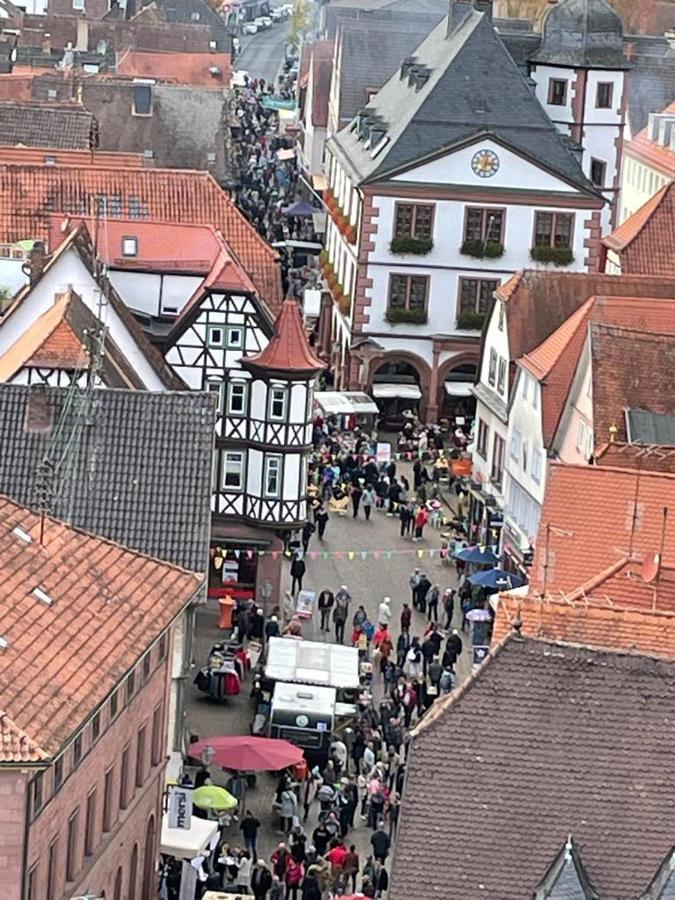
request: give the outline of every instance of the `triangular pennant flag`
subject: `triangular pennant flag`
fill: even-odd
[[[240,550],[234,550],[234,555],[237,560],[240,558]]]
[[[434,558],[435,554],[435,549],[430,549],[429,552],[429,556],[430,558]]]
[[[424,552],[424,550],[420,549],[417,550],[417,555],[419,559],[423,558]]]
[[[343,558],[343,554],[344,555],[342,551],[336,551],[334,554],[334,558],[339,560]]]
[[[258,550],[258,555],[259,557],[263,557],[265,555],[265,551],[263,550]]]
[[[381,555],[379,550],[377,550],[373,551],[374,560],[375,559],[380,559],[380,555]]]
[[[392,551],[386,551],[386,557],[387,559],[391,559],[392,557]]]
[[[323,555],[324,560],[328,560],[330,557],[330,553],[324,550]]]
[[[271,554],[273,559],[276,560],[279,558],[279,551],[277,550],[275,550],[271,552]]]
[[[355,558],[355,554],[354,551],[349,551],[348,553],[348,557],[350,560],[350,561],[354,559]]]
[[[318,554],[319,555],[317,551],[310,551],[308,555],[309,555],[310,559],[314,560],[318,558]]]
[[[252,559],[254,554],[254,552],[252,549],[248,549],[246,552],[248,559]]]
[[[220,570],[223,564],[223,558],[219,556],[214,559],[214,568],[218,571]]]
[[[360,555],[362,560],[366,560],[368,555],[367,551],[361,551]]]

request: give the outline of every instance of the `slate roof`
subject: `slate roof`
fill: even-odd
[[[675,408],[675,336],[671,334],[656,334],[646,330],[615,327],[598,323],[590,326],[591,369],[594,433],[600,444],[610,439],[610,427],[615,427],[614,440],[667,445],[675,445],[675,430],[670,423],[660,421],[659,416],[671,419]],[[631,417],[631,433],[628,435],[626,417]]]
[[[655,610],[640,604],[640,608],[635,604],[618,606],[607,601],[601,588],[597,593],[575,600],[550,594],[543,598],[532,595],[521,598],[504,594],[500,596],[494,622],[492,640],[494,646],[500,643],[517,630],[524,637],[568,643],[609,650],[616,650],[675,659],[675,608]]]
[[[2,102],[0,106],[0,143],[9,145],[22,144],[30,146],[65,149],[89,149],[94,120],[92,113],[78,106],[54,106],[24,102],[20,103]]]
[[[5,497],[0,497],[0,634],[6,643],[0,653],[0,762],[37,761],[53,757],[197,594],[205,576],[154,560],[112,542],[77,531],[52,518],[45,518],[42,542],[40,517]],[[33,593],[37,588],[53,602],[48,603]]]
[[[562,0],[550,6],[543,23],[541,43],[532,60],[540,64],[552,64],[566,66],[619,69],[630,66],[624,55],[623,40],[623,25],[620,17],[605,0]]]
[[[664,825],[675,802],[671,746],[675,737],[675,720],[663,711],[675,687],[675,662],[511,636],[462,688],[434,706],[412,737],[389,892],[389,900],[481,900],[486,897],[513,900],[531,897],[569,834],[579,846],[588,878],[599,897],[634,900],[646,889],[672,844],[672,834]]]
[[[51,499],[51,512],[71,524],[160,559],[197,571],[205,570],[209,540],[211,472],[215,412],[213,397],[196,392],[150,393],[144,391],[96,390],[88,400],[86,392],[61,388],[40,388],[6,384],[0,386],[0,492],[27,506],[38,507],[42,491],[40,468],[46,454],[58,470],[47,482]]]
[[[399,68],[402,60],[411,55],[438,21],[438,17],[408,14],[403,18],[397,18],[393,21],[383,20],[340,19],[337,35],[340,61],[339,108],[339,123],[340,127],[352,120],[356,113],[368,103],[369,91],[379,90]]]
[[[579,164],[561,135],[546,114],[530,86],[523,77],[486,15],[468,8],[464,20],[448,34],[448,19],[441,22],[414,52],[417,66],[426,66],[430,77],[421,87],[416,87],[397,71],[365,108],[366,114],[379,117],[389,141],[374,158],[349,125],[328,141],[357,182],[381,180],[421,160],[489,135],[582,191],[596,197],[600,196],[583,173]]]
[[[642,564],[659,552],[663,542],[662,562],[669,567],[675,565],[675,517],[668,518],[663,532],[663,508],[675,509],[675,474],[605,466],[567,465],[551,462],[530,578],[531,589],[536,592],[572,594],[584,586],[587,594],[619,573],[627,571],[626,564],[630,559]],[[667,588],[669,597],[674,586],[669,582]],[[626,578],[626,590],[631,593],[631,585]],[[620,590],[621,584],[617,582],[612,587]]]
[[[53,306],[39,317],[0,358],[0,382],[11,381],[23,366],[39,368],[72,370],[80,372],[88,371],[91,363],[91,351],[95,344],[94,334],[104,331],[103,323],[88,308],[74,290],[70,289],[56,297]],[[105,387],[143,389],[143,383],[110,335],[105,336],[105,351],[101,358],[98,375]]]
[[[40,239],[49,243],[49,224],[54,213],[93,216],[97,196],[110,197],[107,208],[108,216],[130,217],[182,224],[209,224],[219,229],[253,280],[262,297],[273,307],[279,308],[282,298],[278,255],[255,230],[207,172],[169,169],[121,169],[104,166],[87,167],[78,165],[59,167],[31,165],[0,165],[0,242],[11,242],[28,238]]]

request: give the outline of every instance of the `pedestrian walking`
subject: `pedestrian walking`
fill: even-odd
[[[349,604],[351,600],[351,596],[347,590],[346,586],[342,585],[340,589],[335,595],[335,604],[333,614],[333,619],[335,627],[335,636],[336,642],[342,644],[344,641],[345,626],[348,614]]]
[[[309,542],[316,529],[314,524],[308,520],[302,528],[301,537],[303,550],[305,554],[308,552]]]
[[[236,882],[237,891],[243,894],[248,894],[252,873],[252,861],[248,851],[243,851],[240,856]]]
[[[413,607],[416,607],[417,591],[418,586],[422,577],[421,573],[419,568],[415,568],[411,574],[409,578],[409,583],[411,591],[411,600]]]
[[[292,579],[291,592],[293,595],[302,590],[302,582],[306,569],[305,561],[296,554],[292,560],[290,572]]]
[[[408,603],[404,602],[402,606],[400,617],[400,626],[401,632],[405,632],[409,633],[411,622],[412,615],[412,611]]]
[[[349,490],[353,511],[353,518],[357,518],[362,495],[362,491],[358,484],[354,485],[353,483]]]
[[[369,483],[363,491],[361,497],[361,501],[363,508],[366,521],[369,521],[371,513],[372,507],[375,501],[375,493],[371,484]]]
[[[426,613],[426,597],[432,585],[426,574],[423,573],[420,578],[417,584],[415,596],[413,600],[413,606],[417,607],[422,613]]]
[[[356,894],[356,888],[357,876],[359,871],[360,865],[359,857],[354,844],[351,844],[348,852],[344,859],[343,866],[343,871],[347,884],[351,879],[352,888],[352,892]]]
[[[438,584],[434,584],[429,590],[426,597],[427,614],[429,622],[438,622],[438,606],[440,595],[440,587]]]
[[[413,541],[417,542],[423,539],[423,533],[429,517],[429,513],[426,506],[422,505],[415,516],[415,529]]]
[[[314,516],[317,527],[319,541],[323,540],[327,524],[329,519],[329,515],[326,509],[322,506],[317,509]]]
[[[253,862],[257,861],[257,836],[261,823],[249,810],[246,810],[245,816],[241,821],[239,827],[243,834],[244,841],[246,850],[250,852]]]
[[[375,860],[384,863],[388,855],[391,844],[391,839],[385,829],[384,825],[381,821],[379,826],[371,838],[371,844],[373,848],[373,853]]]
[[[259,859],[253,868],[251,876],[251,887],[255,900],[264,900],[272,885],[272,875],[264,859]]]
[[[378,612],[378,624],[382,626],[388,627],[392,617],[391,604],[391,598],[386,596],[379,605]]]
[[[320,592],[317,602],[318,609],[320,613],[320,630],[325,632],[329,630],[330,615],[335,601],[334,593],[326,588]]]
[[[451,628],[454,611],[454,603],[456,592],[454,588],[448,588],[444,593],[443,597],[444,621],[443,628],[447,631]]]

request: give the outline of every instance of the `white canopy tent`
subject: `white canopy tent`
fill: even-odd
[[[314,401],[323,411],[327,415],[346,415],[377,414],[379,410],[376,404],[367,394],[359,392],[314,392]]]
[[[384,383],[374,383],[372,389],[373,396],[379,398],[396,398],[408,400],[416,400],[420,399],[422,395],[420,387],[414,384]]]
[[[336,644],[272,637],[269,642],[265,667],[265,676],[275,681],[298,682],[337,688],[357,688],[359,684],[359,669],[358,652],[356,648]]]
[[[449,396],[460,397],[469,397],[473,396],[473,386],[472,382],[458,381],[446,381],[444,386],[446,394]]]
[[[162,818],[162,822],[160,852],[178,859],[190,860],[201,854],[209,848],[212,840],[218,835],[218,822],[192,816],[189,829],[170,828],[168,824],[168,814],[165,813]]]

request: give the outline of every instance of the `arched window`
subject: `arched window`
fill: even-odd
[[[155,820],[154,815],[150,815],[146,829],[143,866],[142,900],[153,900],[157,895],[157,886],[155,876]]]
[[[128,900],[136,900],[137,879],[138,873],[138,845],[135,843],[132,851],[129,875]]]
[[[123,900],[122,895],[123,871],[121,865],[117,871],[115,878],[113,897],[113,900]]]

